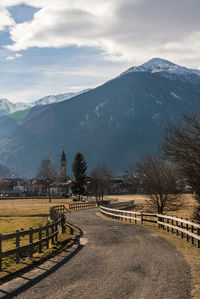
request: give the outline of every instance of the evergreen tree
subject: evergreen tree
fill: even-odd
[[[72,170],[74,175],[74,180],[72,183],[72,191],[73,193],[78,195],[80,201],[80,196],[84,194],[85,191],[86,177],[87,164],[86,161],[83,156],[82,153],[77,153],[75,156],[74,161],[72,166]]]

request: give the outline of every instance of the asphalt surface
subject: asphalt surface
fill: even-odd
[[[51,299],[59,298],[80,299],[84,298],[93,299],[112,299],[120,298],[149,299],[159,298],[168,299],[189,299],[191,290],[191,279],[190,268],[182,256],[174,247],[154,233],[140,226],[130,225],[106,220],[96,216],[97,210],[92,209],[72,213],[67,215],[68,221],[82,229],[83,235],[80,240],[81,244],[72,258],[65,260],[57,267],[56,271],[51,272],[42,279],[38,280],[36,279],[25,288],[21,288],[17,291],[15,296],[8,296],[8,298],[47,298]]]

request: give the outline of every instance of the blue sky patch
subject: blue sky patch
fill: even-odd
[[[34,8],[30,6],[24,5],[16,5],[18,6],[13,6],[9,8],[9,11],[11,15],[15,21],[17,23],[21,23],[32,20],[33,19],[33,15],[38,11],[40,10],[35,8]]]

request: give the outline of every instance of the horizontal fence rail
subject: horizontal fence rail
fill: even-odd
[[[131,224],[132,220],[136,225],[137,221],[138,221],[142,223],[146,221],[147,222],[152,222],[157,223],[157,214],[147,213],[138,212],[121,210],[122,209],[110,208],[101,206],[100,209],[101,213],[104,215],[114,219],[121,220],[129,221]],[[149,217],[153,218],[153,219],[149,219],[146,217]],[[156,219],[155,221],[154,219],[155,217]]]
[[[97,204],[93,202],[92,203],[90,202],[86,203],[83,203],[69,204],[69,211],[74,211],[84,209],[92,208],[96,208],[97,206]]]
[[[194,245],[195,243],[199,249],[200,247],[200,225],[196,223],[189,221],[185,219],[169,216],[159,214],[157,215],[158,219],[157,224],[158,222],[158,227],[164,230],[166,229],[167,232],[172,232],[170,233],[175,234],[178,236],[180,235],[181,239],[187,239],[185,240],[189,242],[189,241]]]
[[[167,230],[166,231],[181,237],[181,239],[186,239],[186,241],[190,242],[194,245],[195,244],[200,249],[200,224],[195,223],[186,219],[179,218],[160,214],[156,214],[139,212],[121,210],[121,207],[115,208],[100,206],[100,211],[103,215],[113,219],[137,224],[138,221],[142,224],[145,222],[151,222],[157,224],[159,229]]]
[[[66,210],[66,208],[62,208],[65,206],[56,206],[51,208],[50,215],[51,220],[51,212],[53,218],[59,216],[59,219],[58,219],[52,223],[33,229],[32,227],[28,230],[18,230],[14,233],[2,235],[0,233],[0,271],[2,271],[2,259],[11,255],[15,255],[16,264],[20,263],[20,259],[22,254],[23,253],[29,256],[29,258],[32,258],[35,249],[40,253],[42,252],[42,245],[45,244],[46,249],[49,249],[50,241],[53,246],[58,240],[58,235],[61,227],[62,234],[65,230],[66,221],[64,213]],[[7,241],[10,240],[14,240],[15,248],[4,251],[2,250],[3,246],[3,242]],[[26,240],[28,244],[24,245],[20,243],[22,243],[22,238],[27,236],[28,241]]]

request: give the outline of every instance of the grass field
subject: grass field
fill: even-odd
[[[181,217],[190,219],[191,220],[193,219],[193,215],[196,204],[195,200],[194,199],[191,194],[182,194],[184,195],[180,195],[177,201],[176,207],[175,211],[174,209],[166,211],[166,214],[173,216]],[[130,200],[134,200],[135,206],[134,210],[144,212],[155,212],[157,211],[150,210],[148,206],[148,198],[147,198],[143,195],[114,195],[112,196],[108,196],[108,199],[118,199],[126,201]]]
[[[0,217],[4,217],[7,216],[11,217],[22,216],[20,217],[29,216],[47,216],[49,215],[50,207],[57,205],[65,205],[67,209],[68,208],[68,204],[74,202],[70,199],[52,199],[51,203],[48,202],[48,198],[46,199],[28,199],[25,198],[21,199],[14,199],[0,200]]]
[[[68,204],[74,202],[70,199],[52,199],[52,203],[49,203],[48,199],[12,199],[0,200],[0,233],[3,234],[13,233],[22,229],[27,230],[31,228],[38,228],[40,225],[43,226],[47,223],[50,210],[50,207],[57,205],[65,205],[67,209],[70,205]],[[56,250],[59,245],[60,244],[52,246],[50,243],[50,248],[46,250],[41,254],[35,253],[33,258],[34,259],[30,260],[25,257],[25,261],[23,257],[21,264],[15,265],[15,256],[11,256],[3,259],[3,267],[4,271],[0,272],[0,278],[6,275],[11,272],[13,272],[26,266],[33,261],[38,260],[43,257],[55,250]],[[2,242],[2,250],[5,251],[16,247],[15,239],[10,240]],[[29,243],[29,236],[25,236],[20,238],[20,246],[25,245]],[[69,235],[69,230],[67,230],[65,235],[59,234],[58,238],[59,242],[63,242]],[[38,236],[34,234],[33,237],[33,241],[38,240]]]

